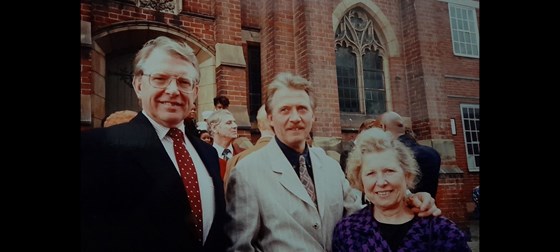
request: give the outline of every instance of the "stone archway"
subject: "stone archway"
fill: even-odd
[[[201,73],[200,90],[197,104],[213,104],[212,100],[216,92],[215,69],[215,51],[196,38],[191,36],[181,29],[157,22],[149,21],[127,21],[115,24],[94,32],[93,41],[91,78],[93,83],[91,98],[92,115],[93,127],[101,127],[101,122],[105,116],[117,110],[128,109],[137,111],[141,108],[137,104],[137,99],[131,87],[127,82],[131,82],[132,60],[135,54],[147,40],[163,35],[173,38],[185,40],[194,51],[198,59]]]

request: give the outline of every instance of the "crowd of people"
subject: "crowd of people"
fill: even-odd
[[[440,160],[429,150],[418,147],[410,136],[404,139],[404,125],[399,114],[389,112],[372,121],[368,121],[348,150],[344,161],[339,162],[308,142],[316,115],[317,100],[311,82],[300,76],[285,72],[279,74],[267,86],[265,104],[258,110],[257,119],[261,137],[254,146],[242,150],[231,143],[238,137],[236,119],[228,109],[229,101],[224,95],[214,98],[215,110],[203,117],[205,122],[197,122],[195,102],[199,94],[200,71],[194,51],[185,43],[162,36],[148,41],[133,59],[133,87],[141,103],[141,111],[129,118],[111,126],[84,131],[81,137],[80,229],[82,251],[392,251],[403,250],[426,251],[469,251],[464,234],[453,222],[443,216],[435,201]],[[362,203],[361,194],[368,200]]]

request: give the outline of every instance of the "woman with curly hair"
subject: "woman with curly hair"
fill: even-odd
[[[408,207],[409,193],[408,189],[414,188],[419,172],[418,166],[411,150],[388,133],[379,128],[372,128],[364,131],[358,135],[356,146],[350,154],[347,166],[347,177],[351,186],[365,193],[366,198],[372,203],[355,213],[340,220],[335,227],[332,247],[333,251],[471,251],[464,234],[453,222],[444,217],[438,216],[420,217],[414,214],[414,210]]]

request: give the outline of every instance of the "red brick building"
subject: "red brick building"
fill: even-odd
[[[82,129],[100,126],[103,119],[112,112],[125,109],[139,111],[139,106],[130,84],[133,54],[148,40],[161,35],[186,40],[196,52],[201,68],[200,94],[197,102],[200,119],[202,111],[213,109],[212,98],[219,94],[229,96],[231,103],[230,108],[239,123],[240,135],[256,140],[259,135],[254,119],[267,83],[279,72],[290,71],[301,75],[313,82],[319,96],[313,133],[315,142],[336,159],[346,142],[353,140],[361,122],[388,110],[396,111],[405,117],[421,142],[437,149],[443,161],[436,203],[446,215],[465,229],[472,205],[471,192],[479,183],[479,40],[478,35],[479,1],[467,0],[206,0],[81,0],[82,45],[81,50],[81,115]]]

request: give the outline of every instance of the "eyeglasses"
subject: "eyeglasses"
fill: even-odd
[[[152,74],[143,74],[144,76],[148,76],[149,80],[149,84],[154,88],[165,89],[169,86],[172,80],[175,79],[178,90],[186,94],[190,94],[194,92],[194,86],[189,79],[182,77],[173,76],[165,74],[159,73],[154,73]]]

